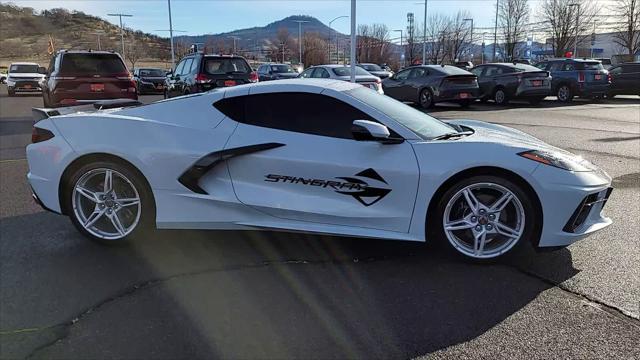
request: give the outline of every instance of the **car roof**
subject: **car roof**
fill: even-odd
[[[566,61],[585,62],[600,62],[600,60],[595,59],[591,59],[565,58],[551,58],[553,59],[542,60],[545,61]]]

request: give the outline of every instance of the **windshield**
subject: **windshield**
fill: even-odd
[[[332,71],[338,76],[350,76],[351,74],[351,68],[347,66],[343,67],[340,67],[332,68]],[[355,69],[355,75],[370,75],[367,71],[361,68],[356,66]]]
[[[375,64],[364,64],[360,65],[362,68],[368,71],[383,71],[383,69],[379,66]]]
[[[271,65],[271,71],[275,73],[295,73],[294,69],[289,65]]]
[[[240,73],[250,73],[251,69],[248,65],[243,59],[239,58],[206,58],[204,65],[204,72],[206,73],[215,75],[215,74]]]
[[[454,128],[445,123],[390,97],[379,94],[375,91],[365,87],[358,88],[346,91],[345,93],[370,106],[383,113],[405,127],[412,131],[421,138],[427,140],[434,138],[447,133],[456,132]]]
[[[124,64],[118,55],[112,54],[65,54],[62,59],[61,69],[60,70],[62,74],[103,75],[126,74],[127,70]]]
[[[9,72],[12,73],[37,73],[38,71],[38,65],[11,65]]]
[[[165,76],[165,72],[163,70],[159,69],[141,69],[139,73],[140,73],[140,76],[147,77],[163,77]]]

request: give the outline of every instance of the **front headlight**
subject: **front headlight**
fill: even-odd
[[[592,171],[596,169],[595,166],[586,160],[578,156],[573,155],[560,152],[553,152],[538,150],[532,150],[518,153],[518,155],[537,162],[570,171],[583,172]]]

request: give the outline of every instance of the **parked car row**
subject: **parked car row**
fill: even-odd
[[[212,89],[256,82],[295,78],[323,78],[350,81],[352,67],[334,64],[311,66],[300,73],[289,64],[267,63],[261,65],[254,71],[244,57],[233,55],[212,55],[196,52],[186,55],[171,71],[153,68],[136,68],[130,73],[119,54],[107,51],[61,50],[53,56],[47,69],[35,63],[20,62],[11,64],[6,75],[9,97],[21,92],[42,92],[45,106],[52,107],[71,104],[80,100],[95,100],[124,98],[137,100],[138,94],[162,94],[166,98],[207,91]],[[460,62],[455,65],[417,65],[402,69],[397,74],[377,64],[361,63],[354,68],[357,83],[404,102],[413,102],[427,109],[439,102],[455,102],[465,107],[477,100],[484,102],[491,101],[498,105],[506,105],[512,100],[525,100],[535,105],[551,94],[563,102],[571,101],[574,97],[593,98],[613,97],[619,95],[640,95],[640,63],[626,63],[613,66],[608,72],[598,59],[562,59],[545,60],[533,66],[521,61],[510,63],[493,63],[474,66],[471,62]]]

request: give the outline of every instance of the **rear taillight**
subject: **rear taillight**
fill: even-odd
[[[610,73],[607,74],[607,79],[608,83],[611,83],[612,81],[612,77]]]
[[[585,73],[583,72],[579,72],[578,75],[578,82],[585,82]]]
[[[202,73],[198,73],[195,77],[195,82],[198,83],[202,84],[203,83],[210,83],[212,80],[207,77],[208,76]]]
[[[254,83],[257,82],[258,82],[258,74],[255,72],[251,72],[249,75],[249,81]]]
[[[76,78],[77,77],[67,76],[52,76],[51,79],[56,80],[75,80]]]
[[[116,79],[121,80],[132,80],[133,78],[131,74],[129,73],[123,73],[119,74],[115,74]]]
[[[32,129],[32,133],[31,140],[32,143],[37,143],[45,141],[50,139],[54,137],[54,134],[50,131],[45,129],[39,128],[34,126]]]

